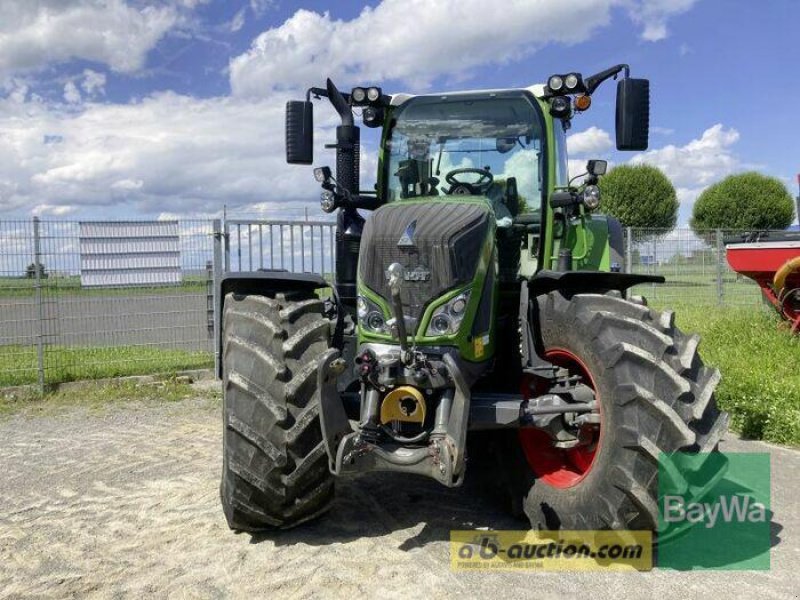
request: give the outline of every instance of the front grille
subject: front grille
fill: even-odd
[[[401,263],[408,273],[418,269],[430,271],[430,277],[424,281],[404,281],[401,296],[406,316],[419,319],[429,302],[450,290],[468,283],[473,279],[479,262],[481,249],[490,225],[488,206],[469,203],[432,202],[425,204],[412,204],[399,201],[379,208],[366,223],[363,233],[359,264],[359,277],[365,285],[389,301],[391,296],[386,275],[386,268],[395,261]],[[413,237],[414,246],[397,246],[409,225],[416,220],[416,226]]]

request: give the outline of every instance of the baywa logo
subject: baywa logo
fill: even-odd
[[[766,570],[770,567],[771,523],[770,498],[770,456],[766,453],[686,453],[662,454],[659,463],[659,491],[658,566],[677,569]]]
[[[767,520],[765,504],[755,501],[750,495],[736,495],[731,497],[722,495],[716,502],[688,502],[681,496],[668,496],[664,498],[663,513],[665,522],[670,524],[686,522],[693,524],[701,524],[708,528],[714,527],[720,518],[726,523],[743,523],[747,521],[752,523],[763,522]]]

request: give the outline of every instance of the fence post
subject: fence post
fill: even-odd
[[[632,229],[630,226],[626,228],[626,238],[625,261],[625,273],[633,273],[632,264]]]
[[[724,271],[724,251],[723,234],[722,230],[717,229],[716,232],[717,260],[717,298],[719,306],[724,304],[724,287],[723,283]]]
[[[221,221],[218,219],[214,219],[212,224],[213,236],[213,263],[212,267],[213,293],[213,342],[214,362],[215,374],[220,372],[219,367],[221,358],[219,351],[219,343],[221,328],[221,310],[220,286],[223,270],[223,235]]]
[[[42,290],[42,273],[40,233],[40,222],[38,217],[33,217],[34,264],[35,292],[35,302],[37,309],[38,332],[37,341],[38,381],[39,389],[43,394],[45,387],[44,343],[44,310]]]
[[[228,220],[224,220],[223,231],[223,239],[222,239],[224,254],[224,271],[229,273],[230,269],[230,234]]]

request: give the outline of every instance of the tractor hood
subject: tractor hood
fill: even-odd
[[[419,321],[427,305],[448,292],[465,286],[481,275],[479,266],[486,251],[487,237],[494,234],[493,213],[486,198],[444,199],[440,197],[393,202],[376,210],[366,224],[363,233],[358,269],[359,283],[388,302],[391,297],[386,271],[389,265],[396,262],[404,266],[405,274],[401,296],[405,315],[414,322]]]

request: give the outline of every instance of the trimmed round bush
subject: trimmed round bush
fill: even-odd
[[[691,225],[696,232],[714,229],[727,229],[741,231],[774,229],[781,230],[787,228],[792,222],[794,213],[793,200],[785,185],[777,178],[754,172],[747,172],[729,176],[706,189],[695,203]]]
[[[601,212],[614,216],[626,227],[672,229],[676,223],[679,204],[677,198],[675,189],[665,174],[657,167],[643,164],[639,165],[621,165],[614,168],[605,176],[600,178],[601,198]]]

